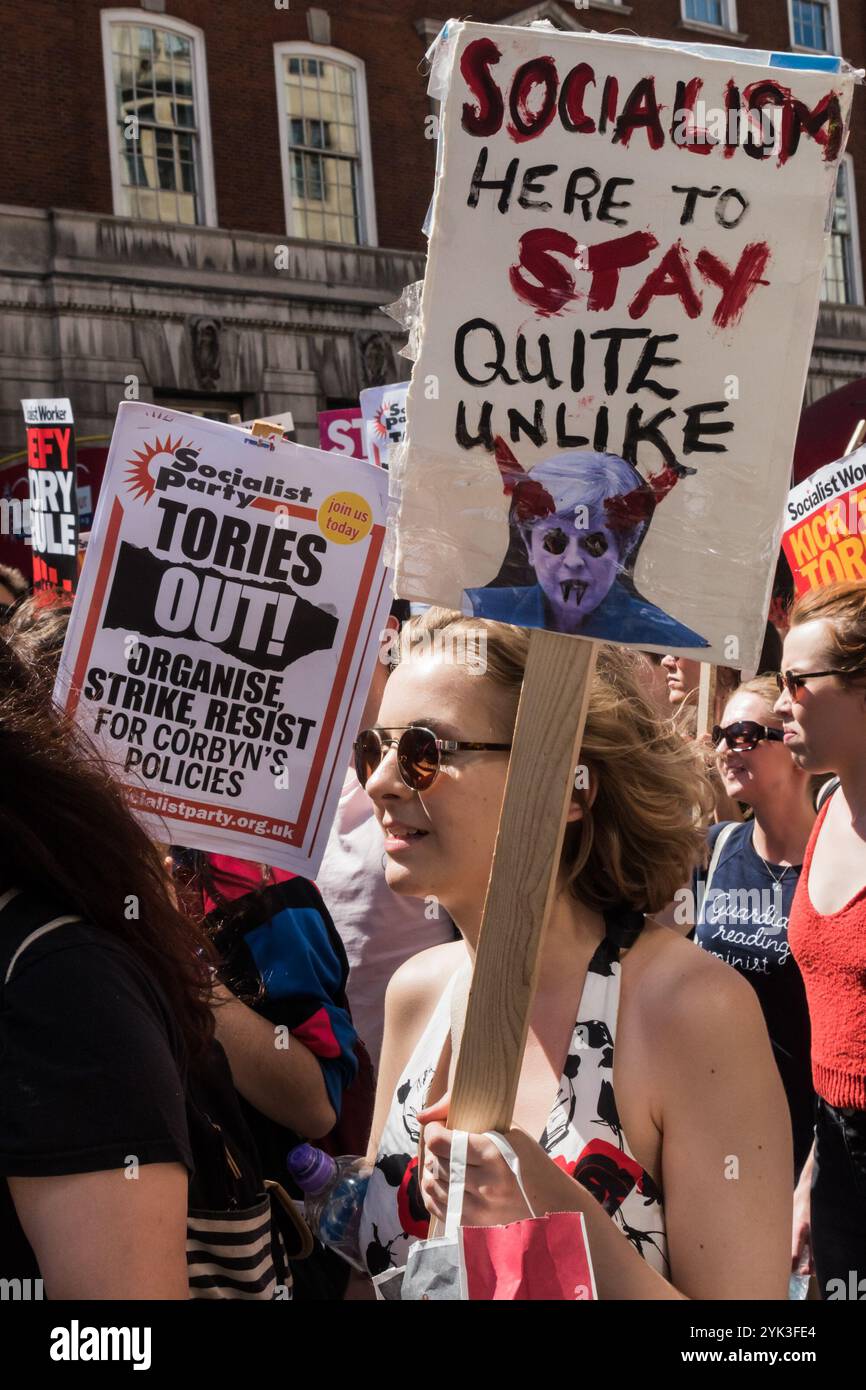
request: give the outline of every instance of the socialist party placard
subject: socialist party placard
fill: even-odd
[[[26,427],[29,492],[30,537],[33,553],[33,588],[56,587],[74,592],[78,575],[78,535],[79,525],[73,412],[69,398],[23,399],[21,403]]]
[[[387,482],[381,470],[368,464],[141,403],[120,405],[106,471],[59,672],[55,697],[102,745],[122,784],[129,803],[157,840],[257,860],[312,877],[317,873],[375,662],[390,599],[382,553]]]
[[[866,446],[844,458],[824,466],[792,489],[785,504],[785,527],[782,544],[792,572],[797,596],[839,581],[866,580]]]
[[[755,664],[761,645],[820,293],[839,160],[844,150],[855,72],[840,59],[648,41],[632,37],[450,22],[433,55],[431,82],[444,101],[420,334],[407,405],[407,437],[390,462],[399,501],[394,544],[398,596],[461,608],[466,613],[741,667]]]
[[[392,450],[404,439],[406,424],[406,399],[408,391],[408,382],[364,389],[360,394],[360,403],[364,424],[364,441],[369,462],[388,469]]]

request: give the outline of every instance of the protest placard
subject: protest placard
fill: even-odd
[[[757,661],[781,530],[781,514],[817,310],[837,166],[845,141],[854,74],[840,59],[763,54],[715,47],[448,21],[431,55],[430,94],[443,102],[428,261],[403,443],[391,459],[398,514],[391,540],[398,596],[536,628],[531,638],[495,851],[448,1113],[451,1128],[481,1131],[510,1125],[600,639],[743,667]]]
[[[255,437],[230,426],[139,403],[123,403],[119,409],[105,476],[60,668],[55,698],[93,734],[115,766],[131,806],[158,840],[236,855],[313,876],[318,870],[369,683],[390,598],[382,557],[386,480],[369,465],[293,444]]]
[[[866,580],[866,448],[861,448],[849,456],[825,466],[790,491],[785,506],[785,530],[781,543],[792,572],[796,595],[842,580]]]
[[[659,650],[689,651],[703,661],[752,666],[760,651],[819,296],[830,206],[850,108],[854,72],[840,60],[651,42],[629,37],[451,23],[434,57],[433,82],[442,90],[443,67],[451,69],[440,124],[441,148],[421,313],[421,342],[409,392],[406,452],[392,462],[400,492],[395,591],[402,597],[460,607],[468,613]]]
[[[343,408],[318,413],[320,445],[322,450],[341,453],[364,460],[367,456],[365,446],[364,432],[365,428],[362,412],[359,407]]]
[[[392,451],[403,440],[406,429],[406,401],[408,390],[408,382],[369,388],[361,392],[360,401],[364,422],[364,437],[367,460],[375,465],[388,468]]]
[[[78,547],[79,505],[76,487],[76,466],[73,411],[68,398],[23,399],[21,403],[26,427],[29,492],[30,543],[33,553],[33,588],[58,587],[74,593],[78,575]]]

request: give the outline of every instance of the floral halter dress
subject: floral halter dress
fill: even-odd
[[[618,948],[609,933],[597,948],[590,963],[557,1096],[539,1144],[554,1161],[591,1192],[647,1262],[667,1279],[669,1276],[662,1192],[633,1156],[619,1119],[613,1087],[613,1064],[621,973]],[[451,999],[457,975],[448,984],[398,1083],[367,1190],[360,1228],[361,1246],[371,1277],[404,1264],[411,1245],[428,1234],[428,1215],[423,1204],[417,1176],[419,1128],[416,1113],[421,1110],[451,1025]]]

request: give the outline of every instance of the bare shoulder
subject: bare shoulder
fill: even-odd
[[[717,1045],[722,1034],[728,1047],[736,1040],[745,1046],[767,1031],[754,989],[735,969],[673,930],[649,919],[641,936],[624,963],[623,980],[643,1026],[658,1046],[669,1042],[681,1052],[684,1046],[696,1049]]]
[[[462,964],[469,963],[466,945],[461,940],[437,945],[422,951],[406,960],[395,972],[388,985],[386,998],[388,1011],[393,1014],[415,1016],[422,1012],[430,1013],[449,980]]]
[[[426,949],[405,961],[392,976],[386,992],[384,1030],[374,1113],[368,1154],[374,1158],[399,1079],[431,1018],[448,981],[469,957],[463,940]]]

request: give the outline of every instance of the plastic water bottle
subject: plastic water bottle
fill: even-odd
[[[792,1273],[789,1279],[789,1287],[788,1300],[805,1300],[807,1296],[810,1277],[808,1274]]]
[[[363,1203],[372,1169],[365,1159],[349,1156],[334,1158],[310,1144],[301,1144],[287,1155],[287,1168],[292,1178],[305,1194],[304,1215],[313,1235],[357,1269],[367,1272],[361,1253],[359,1233]]]

